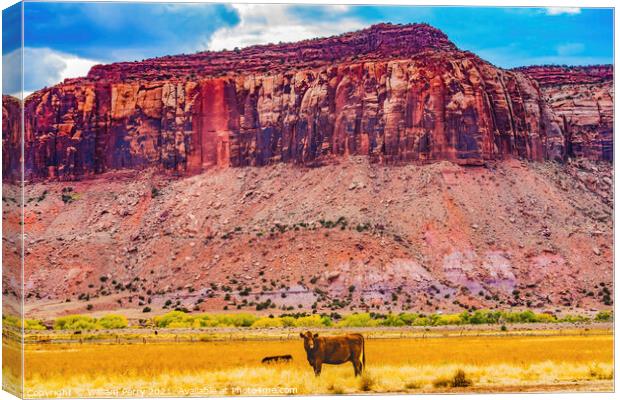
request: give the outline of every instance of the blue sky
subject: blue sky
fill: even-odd
[[[496,65],[507,68],[535,64],[589,64],[613,62],[613,13],[612,9],[542,8],[360,6],[339,6],[218,4],[140,3],[55,3],[34,2],[25,4],[25,91],[29,92],[59,82],[65,78],[85,75],[90,67],[97,63],[138,60],[164,55],[247,46],[253,44],[296,40],[331,35],[362,28],[377,22],[407,23],[426,22],[444,31],[459,48],[472,51]],[[15,48],[3,41],[3,59],[7,66],[11,62],[5,60]],[[9,93],[16,88],[8,87],[2,92]],[[3,18],[11,17],[5,11]]]

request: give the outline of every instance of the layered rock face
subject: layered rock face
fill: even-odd
[[[546,101],[560,120],[567,144],[566,152],[569,157],[582,157],[594,160],[613,161],[613,68],[611,65],[577,67],[542,66],[524,68],[520,70],[539,82]]]
[[[20,101],[13,96],[3,95],[2,98],[2,151],[3,159],[2,170],[5,177],[10,173],[15,174],[19,174],[20,167],[19,163],[21,151],[21,108]]]
[[[555,85],[576,84],[587,84],[594,83],[609,82],[613,80],[613,65],[573,66],[542,65],[540,66],[532,66],[516,68],[513,70],[523,72],[536,80],[543,87],[547,87]]]
[[[573,135],[567,131],[572,111],[548,106],[535,79],[522,72],[500,70],[472,54],[458,50],[443,33],[427,25],[399,25],[381,24],[355,33],[291,44],[256,46],[241,50],[166,57],[138,62],[95,66],[85,78],[75,79],[31,95],[25,104],[25,171],[27,179],[48,178],[72,179],[113,169],[154,167],[181,173],[198,173],[215,167],[258,166],[280,162],[317,165],[351,155],[363,155],[380,162],[422,162],[442,159],[469,165],[513,156],[534,160],[563,160],[568,155],[585,153],[595,159],[609,159],[599,136]],[[14,167],[6,166],[5,177],[16,174]],[[598,153],[579,149],[602,148]]]
[[[456,47],[443,32],[424,24],[397,25],[387,24],[377,24],[363,30],[332,37],[296,42],[253,46],[239,50],[212,52],[208,51],[190,55],[168,56],[136,62],[129,62],[95,66],[91,70],[86,79],[92,81],[146,81],[212,77],[235,73],[254,73],[281,72],[319,67],[330,64],[360,59],[371,60],[406,58],[414,54],[432,50],[439,51],[457,51]]]

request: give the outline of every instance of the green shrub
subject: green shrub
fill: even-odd
[[[282,322],[284,327],[294,327],[296,322],[296,318],[291,316],[285,316],[280,318]]]
[[[97,323],[96,319],[88,316],[76,315],[68,315],[70,316],[60,317],[55,320],[53,326],[55,330],[92,330],[97,328]]]
[[[405,324],[409,326],[413,325],[414,321],[418,318],[419,315],[415,313],[401,313],[399,316],[402,321],[406,323]]]
[[[557,320],[561,322],[575,323],[588,322],[589,318],[579,315],[567,315]]]
[[[324,326],[329,327],[333,326],[333,322],[330,316],[324,315],[322,316],[321,317],[321,321]]]
[[[461,324],[496,324],[504,322],[507,323],[534,323],[557,322],[555,316],[543,313],[535,313],[530,310],[510,312],[485,310],[477,310],[472,313],[468,312],[464,312],[459,315]]]
[[[537,322],[537,318],[535,313],[529,310],[527,310],[520,313],[518,319],[520,320],[517,322],[523,322],[530,323]]]
[[[436,323],[438,325],[460,325],[462,322],[461,316],[458,314],[446,314],[448,315],[443,315],[439,316],[439,318]]]
[[[203,315],[198,315],[194,317],[192,324],[192,327],[196,328],[209,327],[216,327],[218,326],[218,322],[216,318],[212,318],[210,315],[206,314],[201,314]]]
[[[173,328],[192,327],[192,317],[181,311],[172,311],[163,315],[155,317],[153,319],[155,326],[162,328]]]
[[[427,326],[431,325],[430,319],[424,316],[420,316],[414,320],[412,325],[415,326]]]
[[[272,318],[264,317],[257,320],[252,324],[252,328],[277,328],[285,326],[281,318]]]
[[[596,320],[594,321],[611,321],[613,316],[612,317],[612,313],[608,311],[601,311],[597,313],[594,319]]]
[[[261,318],[247,313],[231,314],[210,314],[190,315],[182,311],[172,311],[160,317],[155,317],[156,325],[162,327],[193,327],[197,328],[204,327],[248,327],[252,326],[254,322]],[[165,326],[166,322],[173,326]]]
[[[550,314],[542,313],[538,314],[536,314],[536,321],[534,322],[543,323],[550,323],[557,322],[557,320],[555,316]]]
[[[406,325],[405,321],[402,320],[399,316],[392,314],[388,314],[386,318],[381,320],[379,323],[382,326],[386,326],[397,327]]]
[[[246,327],[250,327],[259,317],[251,314],[245,313],[241,313],[237,314],[227,314],[214,316],[218,322],[218,326]]]
[[[97,325],[102,328],[107,329],[122,329],[128,327],[128,322],[125,316],[113,314],[109,314],[101,318],[97,321]]]
[[[380,321],[373,319],[370,314],[366,313],[356,313],[344,317],[342,320],[337,323],[337,326],[344,327],[364,327],[375,326],[379,325]]]
[[[19,317],[10,315],[2,315],[3,326],[5,327],[22,328],[22,321]],[[24,329],[29,330],[46,330],[47,328],[43,325],[42,321],[34,319],[26,319],[23,321],[24,325]]]
[[[21,319],[15,316],[11,315],[3,315],[2,318],[3,323],[3,327],[6,327],[21,328]]]
[[[464,312],[460,314],[460,324],[493,324],[498,323],[501,318],[503,317],[503,313],[498,311],[482,310],[476,310],[474,313]]]
[[[62,189],[61,200],[66,204],[68,204],[79,199],[79,195],[77,193],[73,192],[73,188],[71,187],[66,187]]]
[[[296,319],[295,324],[296,327],[316,327],[331,326],[331,319],[328,317],[323,317],[319,315],[315,314],[313,315],[301,317]]]
[[[56,330],[85,330],[108,329],[122,329],[128,327],[128,322],[125,316],[113,314],[110,314],[98,319],[92,317],[80,315],[71,315],[57,318],[54,322],[53,328]],[[37,327],[37,324],[33,324],[34,328],[26,328],[29,329],[45,329],[45,327]]]
[[[42,321],[33,319],[26,319],[24,322],[24,328],[27,330],[44,330],[48,329],[42,324]]]

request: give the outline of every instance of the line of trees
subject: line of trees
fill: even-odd
[[[333,327],[351,328],[360,327],[446,326],[457,325],[506,324],[520,323],[597,322],[611,321],[614,315],[609,311],[601,311],[593,317],[578,315],[568,315],[561,317],[545,313],[536,313],[530,310],[520,311],[504,311],[480,310],[455,314],[441,314],[401,313],[397,314],[367,313],[355,313],[343,316],[337,313],[328,314],[308,314],[303,312],[294,314],[285,314],[278,316],[260,316],[248,313],[220,314],[191,314],[176,310],[153,318],[146,323],[150,326],[160,328],[194,328],[227,327],[252,328]],[[85,330],[122,329],[130,327],[126,316],[110,314],[99,318],[82,315],[73,315],[58,317],[53,324],[53,330]],[[44,330],[48,328],[40,320],[26,319],[23,326],[27,330]],[[4,326],[21,328],[22,323],[19,318],[12,316],[3,316]]]

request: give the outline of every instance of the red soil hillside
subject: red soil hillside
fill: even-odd
[[[506,161],[486,167],[463,167],[445,161],[424,166],[380,166],[358,157],[340,164],[309,169],[278,165],[270,167],[217,170],[178,180],[147,172],[110,173],[82,182],[27,185],[26,227],[28,234],[26,266],[27,310],[33,315],[86,312],[89,303],[97,313],[115,308],[142,318],[141,308],[149,305],[155,313],[162,313],[167,302],[192,310],[224,311],[224,307],[256,312],[256,306],[270,300],[278,307],[265,312],[282,312],[282,307],[309,311],[314,303],[320,312],[372,309],[379,310],[459,311],[471,307],[529,307],[548,311],[610,308],[611,300],[602,289],[612,289],[612,229],[611,166],[584,162],[565,165]]]

